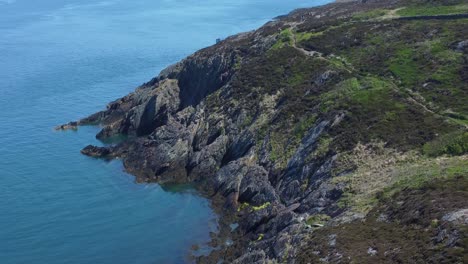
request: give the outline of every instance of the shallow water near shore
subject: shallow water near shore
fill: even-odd
[[[216,230],[216,218],[209,201],[188,188],[163,188],[156,184],[136,184],[133,176],[126,174],[120,161],[103,161],[82,156],[79,150],[89,144],[101,145],[94,137],[100,128],[91,126],[82,127],[77,131],[55,132],[53,126],[84,117],[105,107],[107,103],[129,93],[137,86],[153,77],[166,66],[176,62],[198,49],[214,44],[216,39],[256,28],[272,18],[296,8],[322,4],[331,1],[232,0],[228,1],[116,0],[102,1],[80,0],[0,0],[0,160],[0,263],[185,263],[192,244],[206,244],[210,238],[209,233]]]

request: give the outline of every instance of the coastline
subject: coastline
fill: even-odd
[[[210,233],[211,240],[208,244],[210,254],[206,255],[196,256],[193,249],[187,253],[187,258],[198,263],[213,263],[220,259],[228,257],[233,257],[243,250],[243,245],[248,242],[239,227],[233,230],[232,225],[239,226],[238,222],[243,217],[243,213],[236,209],[237,205],[232,199],[235,197],[226,197],[214,190],[212,185],[205,182],[189,181],[177,181],[162,182],[158,180],[154,181],[149,178],[147,172],[122,162],[126,172],[134,176],[137,183],[149,183],[154,182],[160,184],[163,189],[167,186],[182,186],[189,184],[196,190],[198,194],[206,198],[210,199],[212,208],[218,217],[218,228],[217,233]],[[81,150],[81,154],[97,158],[103,158],[106,160],[121,159],[123,154],[121,148],[128,148],[127,144],[129,140],[125,134],[125,139],[118,143],[112,143],[108,146],[100,147],[89,145]],[[103,112],[99,112],[82,119],[57,126],[53,129],[57,131],[74,130],[78,130],[80,126],[93,125],[91,126],[102,125]],[[280,20],[300,11],[306,11],[350,2],[354,2],[358,0],[337,0],[327,4],[315,6],[307,8],[298,8],[292,10],[286,14],[275,17],[259,28],[260,29],[270,24]],[[182,60],[162,70],[159,75],[148,82],[137,88],[137,91],[153,85],[170,76],[172,71],[178,68]],[[239,33],[228,37],[222,42],[237,38],[250,33],[257,31],[258,29]],[[111,109],[113,104],[123,102],[121,98],[109,104],[106,109]],[[101,136],[104,129],[95,137],[100,140],[104,140],[106,138]],[[191,248],[206,248],[204,245],[196,244]],[[279,210],[285,212],[294,210],[292,208],[284,208]],[[217,45],[203,48],[195,53],[208,49]],[[230,250],[223,252],[223,247],[230,247]],[[239,250],[232,250],[236,245],[240,246]],[[193,54],[188,57],[195,56]]]
[[[345,112],[335,111],[313,120],[301,134],[297,149],[292,154],[289,160],[283,161],[264,145],[273,134],[261,135],[266,139],[258,138],[254,121],[263,118],[275,119],[273,113],[282,103],[274,93],[268,93],[259,103],[262,110],[250,117],[245,109],[234,103],[246,93],[235,82],[243,63],[253,56],[290,45],[291,53],[300,58],[323,59],[327,54],[295,46],[298,39],[281,41],[281,34],[302,23],[310,23],[318,29],[332,25],[344,17],[351,20],[356,12],[365,12],[382,6],[396,8],[397,4],[380,1],[365,3],[354,1],[338,1],[326,5],[305,9],[298,9],[277,18],[256,30],[232,36],[217,44],[203,49],[161,72],[159,76],[140,87],[133,93],[109,104],[106,110],[79,121],[58,127],[58,129],[74,129],[81,125],[100,123],[104,127],[96,137],[104,139],[123,133],[129,135],[131,139],[115,145],[106,147],[88,146],[81,151],[85,155],[103,158],[122,158],[127,171],[136,177],[137,182],[150,182],[178,184],[193,183],[200,194],[211,199],[213,209],[219,216],[220,232],[212,236],[211,246],[216,249],[208,256],[193,258],[200,263],[213,263],[220,259],[242,263],[274,258],[292,261],[299,253],[295,247],[301,245],[301,240],[314,230],[306,220],[312,218],[309,212],[318,212],[337,219],[330,220],[330,226],[365,217],[354,212],[347,216],[337,203],[345,191],[345,185],[331,186],[332,168],[338,159],[338,153],[329,150],[317,154],[322,134],[330,134],[345,118]],[[318,87],[333,77],[324,70],[315,81]],[[344,69],[340,64],[333,74],[347,76],[352,69]],[[305,163],[311,152],[317,165],[311,168]],[[239,95],[232,95],[231,86],[237,87]],[[314,227],[323,227],[322,221],[317,221]],[[234,231],[231,226],[235,223],[239,225]],[[306,182],[302,176],[307,173]]]
[[[161,179],[153,177],[154,172],[149,172],[138,165],[127,163],[124,158],[123,163],[126,172],[134,176],[137,183],[154,182],[164,186],[165,184],[178,185],[191,184],[201,196],[210,199],[212,208],[217,215],[219,228],[217,232],[210,235],[212,240],[208,244],[211,249],[210,255],[196,257],[191,252],[187,253],[190,260],[199,263],[214,263],[221,259],[236,259],[240,255],[246,254],[247,258],[237,263],[250,263],[253,255],[255,260],[257,252],[245,251],[245,247],[251,239],[245,235],[246,230],[240,222],[245,221],[248,214],[244,210],[240,210],[237,201],[239,193],[232,193],[226,197],[213,183],[205,179],[189,180],[183,172],[181,177],[171,174],[165,176]],[[236,41],[243,38],[244,34],[252,34],[282,20],[295,20],[304,13],[308,14],[312,11],[327,12],[328,7],[333,10],[335,6],[345,5],[352,2],[358,2],[358,0],[335,0],[334,2],[309,8],[294,9],[287,14],[276,17],[259,28],[251,31],[236,34],[228,37],[219,43],[202,49],[189,56],[185,59],[163,69],[159,75],[136,89],[135,93],[141,91],[146,92],[149,87],[158,86],[161,81],[172,78],[173,72],[179,71],[182,63],[189,59],[200,55],[203,57],[206,51],[220,46],[229,41]],[[106,111],[98,112],[83,119],[58,126],[55,130],[74,130],[84,125],[104,125],[104,128],[95,137],[100,140],[121,134],[106,130],[107,120],[106,112],[115,108],[120,104],[125,104],[130,98],[126,96],[109,104]],[[127,144],[133,142],[127,140],[115,145],[100,147],[90,145],[81,150],[82,155],[107,159],[123,158],[132,146]],[[298,204],[293,204],[288,207],[283,206],[268,208],[268,212],[263,212],[261,218],[271,215],[285,215],[293,213],[297,208]],[[163,99],[165,103],[171,104],[166,101],[175,98],[165,95]],[[165,172],[165,167],[157,170],[156,173]],[[234,230],[230,227],[234,224],[240,225]],[[174,89],[173,83],[169,83],[168,88]],[[136,134],[129,137],[137,140]],[[178,104],[179,100],[174,100],[174,105]],[[179,174],[181,170],[177,169],[175,174]],[[159,90],[160,94],[167,91]],[[111,112],[110,119],[114,119]],[[195,249],[201,245],[194,245]],[[173,105],[173,109],[179,108]]]

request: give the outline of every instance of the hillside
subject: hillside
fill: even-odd
[[[157,182],[161,184],[195,183],[201,192],[211,198],[222,219],[220,233],[212,238],[215,249],[210,255],[196,258],[199,263],[215,263],[219,260],[237,263],[467,263],[468,184],[468,1],[454,0],[368,0],[330,4],[316,8],[296,10],[269,23],[257,30],[232,36],[215,45],[199,51],[167,69],[132,93],[109,104],[106,110],[60,127],[66,129],[82,125],[99,124],[104,127],[97,137],[110,145],[106,147],[88,146],[81,151],[86,155],[105,158],[122,158],[126,170],[135,175],[139,182]]]

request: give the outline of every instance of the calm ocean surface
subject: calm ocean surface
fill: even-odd
[[[0,180],[0,264],[19,263],[184,263],[192,244],[209,242],[209,231],[216,231],[216,217],[211,210],[209,202],[192,191],[174,192],[166,191],[156,184],[135,184],[132,176],[124,173],[120,161],[105,162],[80,155],[79,150],[88,144],[100,144],[95,138],[98,127],[84,127],[76,132],[54,132],[53,126],[84,117],[105,107],[106,103],[128,93],[140,84],[152,78],[164,67],[181,59],[200,48],[214,44],[215,39],[256,28],[275,16],[286,13],[294,8],[323,4],[328,0],[255,0],[116,0],[102,1],[80,0],[0,0]]]

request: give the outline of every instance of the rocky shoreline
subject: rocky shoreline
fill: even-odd
[[[421,93],[411,92],[413,79],[409,79],[392,65],[387,75],[381,68],[394,61],[378,48],[386,42],[365,39],[372,32],[388,37],[388,42],[400,43],[403,34],[415,30],[410,26],[417,22],[392,19],[392,15],[406,5],[407,1],[387,0],[370,0],[330,4],[314,8],[297,10],[268,23],[257,30],[232,36],[213,46],[203,49],[162,71],[160,75],[128,95],[109,104],[105,110],[78,121],[56,127],[60,130],[75,129],[82,125],[99,124],[104,127],[97,135],[97,139],[108,140],[123,134],[128,139],[108,147],[86,146],[81,153],[99,158],[121,158],[126,170],[136,176],[137,182],[156,182],[162,184],[194,183],[202,194],[213,199],[213,208],[221,215],[220,233],[213,238],[214,251],[208,256],[199,257],[193,260],[200,263],[216,263],[220,261],[236,263],[263,263],[348,262],[352,260],[370,263],[380,257],[385,261],[397,260],[404,249],[383,252],[375,246],[364,246],[365,254],[357,256],[336,248],[336,228],[362,221],[372,221],[378,212],[391,218],[398,213],[390,210],[390,202],[373,195],[384,195],[380,191],[393,187],[394,179],[378,179],[375,193],[371,192],[364,210],[346,199],[357,194],[349,191],[358,184],[346,179],[370,164],[380,164],[383,169],[392,170],[394,166],[424,161],[419,151],[423,145],[437,140],[439,134],[462,133],[464,128],[442,113],[446,106],[442,99],[429,104]],[[374,52],[365,65],[358,57],[343,58],[353,50],[363,52],[372,48]],[[325,249],[312,245],[310,239],[322,232],[331,248]],[[460,240],[465,229],[450,225],[444,232],[458,232],[459,236],[447,235],[440,243],[450,239]],[[448,22],[451,31],[462,30],[452,37],[461,42],[463,23]],[[461,162],[461,183],[466,181],[466,157],[446,162]],[[438,88],[444,81],[434,81],[432,77],[423,80],[424,85]],[[466,67],[466,49],[456,52],[462,58],[461,67]],[[457,211],[466,206],[466,202],[461,202],[447,209]],[[452,109],[463,115],[464,108],[453,102]],[[424,31],[436,30],[440,25],[428,24]],[[433,32],[420,37],[434,38],[439,33]],[[443,209],[432,218],[450,213]],[[461,84],[466,77],[465,71],[460,71]],[[446,247],[459,248],[461,241]],[[404,197],[413,193],[395,193]],[[404,32],[392,39],[390,35]]]

